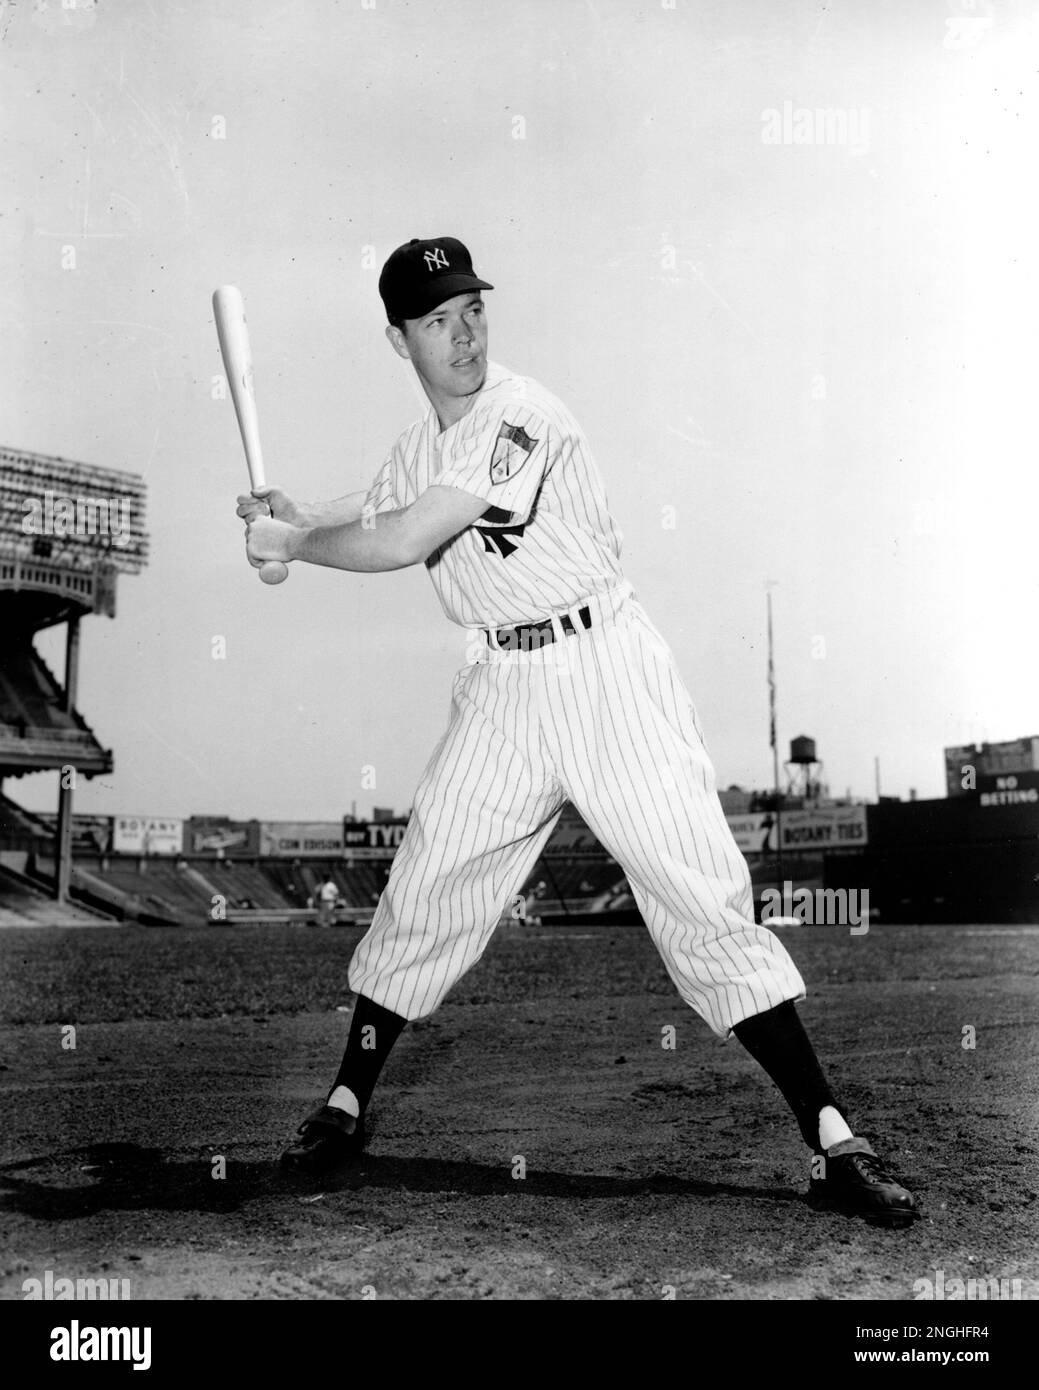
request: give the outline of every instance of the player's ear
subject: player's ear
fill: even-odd
[[[410,360],[410,352],[408,348],[405,334],[401,329],[389,323],[384,331],[391,345],[399,356],[406,360]]]

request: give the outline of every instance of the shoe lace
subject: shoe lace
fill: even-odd
[[[849,1156],[856,1168],[867,1182],[877,1184],[891,1184],[898,1185],[897,1179],[889,1172],[875,1155],[856,1153]]]

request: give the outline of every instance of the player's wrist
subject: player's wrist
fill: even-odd
[[[305,560],[307,557],[305,549],[306,542],[314,528],[308,524],[307,526],[294,526],[286,533],[284,542],[286,553],[285,557],[286,561],[299,560]]]

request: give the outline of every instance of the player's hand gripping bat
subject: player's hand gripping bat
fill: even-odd
[[[236,286],[224,285],[213,293],[213,309],[221,351],[244,447],[253,491],[266,487],[253,383],[253,366],[242,296]],[[283,582],[288,576],[288,567],[280,561],[266,561],[259,565],[259,577],[264,583],[273,585]]]

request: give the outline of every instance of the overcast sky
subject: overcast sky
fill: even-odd
[[[450,675],[464,659],[465,635],[444,618],[424,569],[369,576],[294,566],[288,584],[268,589],[247,565],[234,501],[247,476],[229,401],[211,398],[221,367],[209,300],[215,286],[232,281],[246,296],[268,477],[304,501],[365,488],[400,431],[422,412],[415,381],[385,341],[376,275],[387,253],[411,236],[458,235],[489,281],[490,357],[545,383],[583,422],[623,534],[626,572],[670,643],[700,712],[721,785],[769,783],[764,586],[773,581],[780,739],[814,735],[834,794],[872,795],[877,755],[885,794],[943,795],[943,745],[1039,733],[1036,612],[1037,110],[1035,5],[934,0],[674,0],[325,0],[82,0],[0,4],[5,173],[1,226],[0,443],[142,473],[148,485],[152,562],[142,576],[120,580],[118,617],[84,622],[79,704],[116,766],[78,792],[78,811],[328,820],[376,804],[405,808],[447,717]],[[57,803],[51,776],[9,782],[7,791],[38,809]],[[60,673],[60,633],[39,644]],[[805,124],[801,109],[832,111],[830,126]]]

